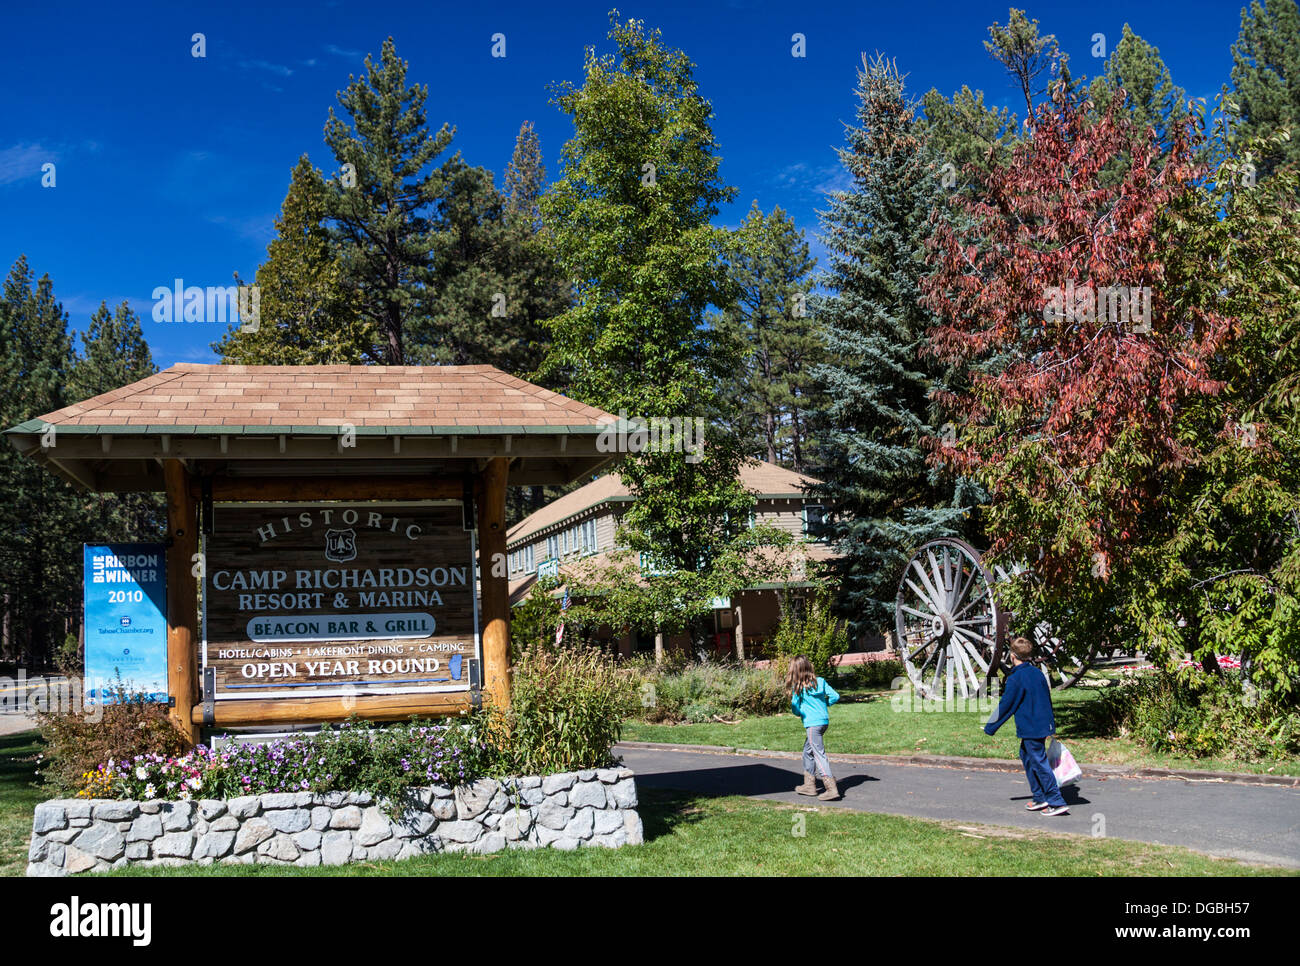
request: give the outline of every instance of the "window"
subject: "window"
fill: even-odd
[[[552,559],[559,557],[560,553],[559,537],[555,534],[547,537],[546,543],[547,557]]]
[[[803,508],[803,532],[804,536],[817,541],[822,541],[826,540],[825,513],[824,505],[814,504],[806,504]]]
[[[673,573],[675,569],[670,562],[657,559],[654,554],[642,551],[639,555],[639,565],[643,574],[650,576]]]
[[[522,552],[523,556],[522,567],[523,570],[530,573],[535,571],[534,554],[534,545],[528,544]]]

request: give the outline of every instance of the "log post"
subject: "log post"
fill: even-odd
[[[198,730],[193,721],[193,711],[198,691],[197,654],[198,628],[198,606],[197,585],[193,570],[193,557],[198,551],[198,533],[196,505],[189,491],[188,473],[180,460],[164,460],[164,479],[166,494],[168,547],[166,551],[168,692],[174,703],[170,716],[175,725],[195,743],[198,739]]]
[[[480,475],[477,514],[478,546],[482,612],[482,642],[484,665],[484,685],[494,706],[508,708],[510,704],[509,599],[507,568],[505,564],[506,542],[505,508],[508,462],[504,457],[490,459]]]

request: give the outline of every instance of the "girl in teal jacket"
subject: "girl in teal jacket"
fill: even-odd
[[[804,783],[796,788],[797,793],[810,796],[817,795],[816,776],[820,775],[826,790],[818,796],[819,800],[832,801],[840,797],[824,747],[823,736],[829,724],[829,706],[839,701],[839,695],[824,679],[815,675],[810,660],[801,655],[792,659],[787,673],[786,686],[791,698],[791,711],[800,717],[806,732],[806,741],[803,749]]]

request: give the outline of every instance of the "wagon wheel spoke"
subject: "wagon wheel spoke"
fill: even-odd
[[[905,605],[901,605],[901,610],[905,613],[918,618],[927,622],[929,622],[934,616],[933,612],[927,614]]]
[[[950,646],[950,650],[956,655],[956,662],[959,670],[958,674],[962,699],[970,698],[970,686],[975,680],[973,672],[964,648],[959,640],[954,637],[953,642]]]
[[[959,630],[954,636],[960,639],[965,649],[978,665],[983,672],[987,673],[989,668],[989,661],[984,658],[980,652],[974,641],[961,632]]]
[[[918,560],[912,560],[912,567],[920,578],[927,591],[925,594],[921,594],[922,598],[932,603],[937,608],[941,607],[943,603],[942,596],[930,581],[930,578]],[[915,591],[916,589],[915,585],[911,585]]]
[[[939,609],[938,603],[925,591],[918,587],[909,579],[905,579],[905,583],[916,595],[921,602],[931,607],[931,614],[927,615],[922,615],[925,620],[930,620]]]
[[[932,551],[927,554],[931,568],[931,572],[935,580],[936,600],[942,605],[946,607],[951,603],[949,598],[950,588],[947,582],[940,573],[939,565]],[[946,568],[946,556],[945,558],[945,570]]]
[[[959,611],[954,614],[954,618],[958,618],[966,613],[974,606],[990,596],[989,592],[986,590],[970,601]]]

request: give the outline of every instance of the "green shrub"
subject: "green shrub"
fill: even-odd
[[[79,637],[73,634],[67,634],[62,644],[56,651],[54,657],[54,664],[58,671],[69,678],[81,676],[83,669],[83,659],[81,643]]]
[[[837,667],[837,683],[851,689],[876,690],[890,688],[896,678],[906,677],[906,669],[900,660],[890,660],[867,661],[860,664]]]
[[[537,581],[526,598],[511,613],[510,630],[511,662],[518,662],[525,651],[533,647],[553,645],[557,628],[561,615],[561,602],[552,594],[559,584],[555,577],[544,577]]]
[[[809,658],[818,677],[829,678],[835,669],[831,659],[848,651],[849,639],[844,622],[832,612],[830,590],[820,585],[803,603],[783,601],[782,616],[770,643],[775,665],[782,674],[790,659],[801,654]]]
[[[784,710],[788,703],[782,684],[772,669],[729,663],[693,664],[679,671],[650,667],[638,669],[635,676],[636,689],[640,699],[634,712],[651,723],[702,722],[718,719],[731,720],[748,715],[770,715]]]
[[[1211,757],[1255,761],[1293,757],[1300,752],[1300,711],[1261,699],[1245,686],[1240,671],[1228,670],[1212,675],[1195,666],[1173,671],[1161,669],[1137,675],[1102,693],[1097,710],[1100,726],[1109,733],[1131,737],[1140,744],[1157,751],[1193,757]]]
[[[38,772],[44,784],[59,795],[74,795],[86,786],[89,777],[97,772],[99,766],[109,761],[129,760],[140,755],[174,756],[183,753],[189,746],[188,738],[171,723],[165,705],[145,701],[143,695],[129,693],[119,686],[117,690],[117,703],[103,706],[101,720],[94,720],[85,713],[63,711],[37,713],[37,723],[44,746]]]
[[[492,709],[487,733],[496,753],[495,769],[506,774],[541,774],[607,766],[613,762],[611,748],[619,739],[622,723],[636,703],[632,677],[617,668],[612,658],[595,648],[577,647],[551,648],[538,646],[525,649],[513,669],[512,705],[508,710]]]

